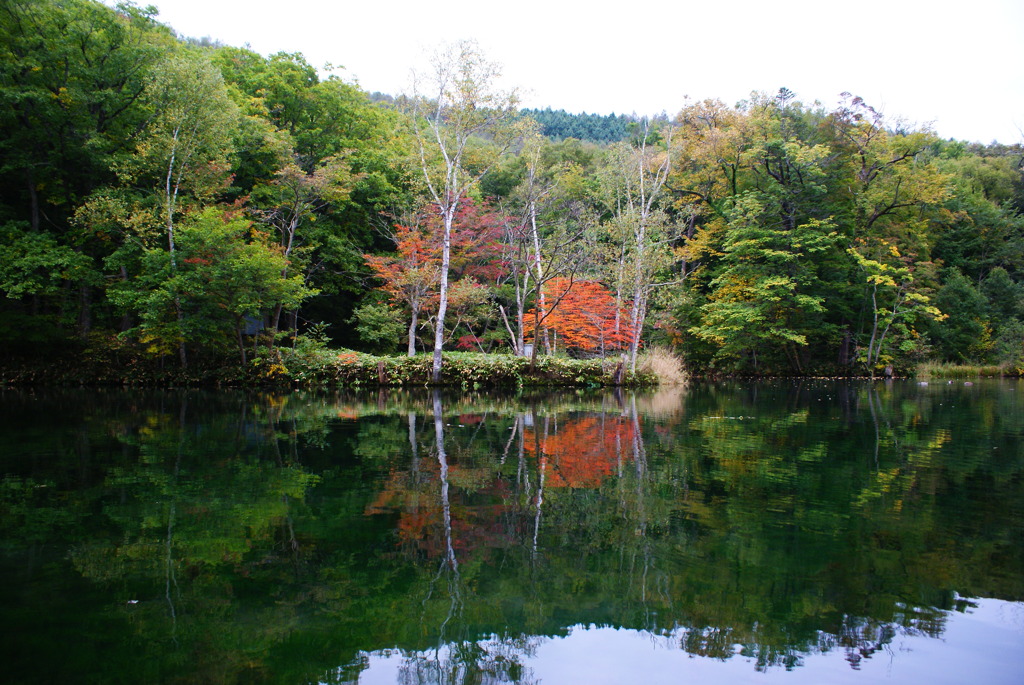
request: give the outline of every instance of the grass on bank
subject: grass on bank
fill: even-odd
[[[653,347],[643,352],[638,358],[637,370],[640,374],[653,376],[659,385],[682,385],[688,383],[688,377],[682,361],[678,356],[669,349],[664,347]]]
[[[916,368],[915,377],[925,380],[934,379],[1003,377],[1018,377],[1022,375],[1022,370],[1013,365],[983,365],[957,364],[937,362],[922,363]]]

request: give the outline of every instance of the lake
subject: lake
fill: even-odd
[[[1016,381],[867,382],[803,381],[705,384],[647,393],[586,392],[513,396],[428,392],[254,394],[192,391],[0,390],[0,613],[5,683],[743,683],[1024,683],[1024,385]]]

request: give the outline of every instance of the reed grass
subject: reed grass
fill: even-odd
[[[935,378],[935,379],[1000,377],[1009,376],[1021,376],[1021,370],[1009,365],[958,364],[938,362],[929,362],[918,365],[915,372],[915,377],[923,379]]]
[[[668,348],[662,347],[654,347],[645,351],[638,360],[637,371],[643,375],[649,374],[656,377],[660,385],[681,385],[688,382],[688,377],[682,359]]]

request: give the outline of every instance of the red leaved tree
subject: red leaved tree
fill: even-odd
[[[388,295],[391,301],[403,305],[411,314],[408,330],[408,356],[415,356],[415,339],[421,313],[436,302],[439,279],[440,259],[440,247],[436,235],[431,235],[420,227],[397,225],[395,229],[396,254],[383,256],[377,255],[364,255],[364,259],[373,272],[383,283],[382,288]]]
[[[478,282],[490,285],[506,274],[508,268],[503,259],[504,247],[502,243],[505,219],[501,214],[486,204],[479,204],[472,200],[464,200],[456,214],[452,234],[450,277],[453,281],[471,277]],[[433,231],[438,234],[441,229],[440,222],[435,213],[430,216]]]
[[[593,280],[576,281],[566,278],[555,278],[544,285],[545,300],[554,303],[543,320],[543,326],[552,331],[561,339],[565,347],[579,352],[605,354],[610,351],[626,349],[632,339],[633,329],[629,322],[628,314],[616,305],[615,299],[607,288]]]
[[[404,307],[410,314],[408,333],[408,356],[414,356],[416,333],[422,317],[434,314],[438,309],[442,247],[442,226],[436,208],[427,207],[415,219],[412,226],[396,225],[395,232],[396,253],[392,255],[364,255],[365,262],[383,283],[382,287],[391,301]],[[489,207],[464,199],[456,213],[451,235],[449,277],[452,282],[447,305],[454,320],[450,330],[455,330],[486,297],[485,288],[504,274],[505,266],[501,259],[503,218]]]
[[[597,488],[633,456],[630,450],[633,443],[636,427],[632,421],[619,417],[602,417],[588,416],[568,420],[550,433],[539,428],[525,429],[523,445],[528,453],[539,453],[540,467],[545,472],[548,487]]]

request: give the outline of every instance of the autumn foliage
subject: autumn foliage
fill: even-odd
[[[397,542],[399,547],[424,553],[428,558],[437,558],[445,555],[444,505],[438,494],[441,477],[436,459],[423,459],[418,463],[416,474],[394,469],[375,499],[364,508],[364,515],[397,515]],[[508,547],[511,541],[506,530],[496,523],[508,514],[506,482],[483,470],[451,463],[447,476],[452,484],[450,507],[451,545],[463,560],[471,553],[487,555],[490,550]]]
[[[552,303],[550,311],[542,323],[543,327],[555,332],[565,348],[585,352],[605,352],[625,349],[632,338],[634,328],[630,325],[628,313],[618,306],[608,289],[595,280],[574,280],[567,278],[555,278],[546,283],[544,288],[545,302]],[[534,311],[527,313],[526,322],[531,325],[534,320]]]
[[[635,429],[633,423],[624,419],[603,416],[573,419],[557,427],[555,431],[546,435],[539,435],[536,428],[525,430],[524,445],[527,451],[535,454],[539,451],[543,458],[548,487],[594,488],[600,486],[605,479],[618,472],[620,466],[631,458]]]
[[[500,259],[504,249],[502,241],[504,218],[485,204],[480,204],[466,199],[460,206],[456,214],[451,237],[452,250],[451,254],[450,277],[453,281],[469,278],[482,283],[493,283],[505,274],[508,266]],[[432,235],[440,236],[442,227],[440,219],[435,210],[430,216],[428,227]]]
[[[382,282],[381,288],[393,303],[400,304],[416,312],[431,312],[437,306],[440,277],[442,225],[435,209],[428,208],[410,225],[397,224],[394,228],[395,253],[386,255],[364,255],[364,260],[373,273]],[[459,295],[472,300],[471,293],[481,283],[495,282],[503,273],[504,266],[500,258],[502,247],[500,240],[502,223],[500,215],[486,207],[466,200],[457,213],[451,238],[451,254],[450,277],[453,282],[450,306],[458,306]]]
[[[364,255],[365,261],[376,277],[382,281],[382,288],[393,302],[401,303],[417,311],[423,308],[436,298],[436,285],[439,279],[440,245],[437,236],[431,235],[417,226],[395,225],[396,254],[392,255]]]

